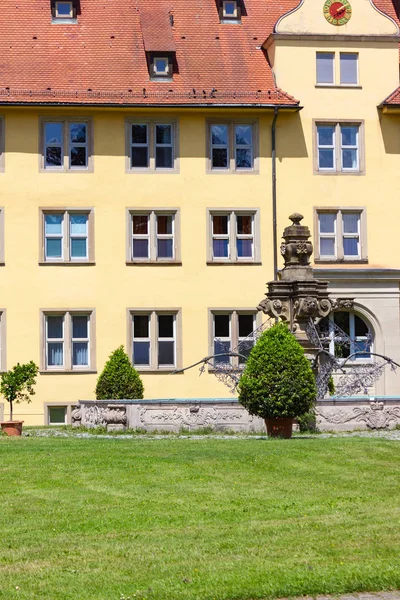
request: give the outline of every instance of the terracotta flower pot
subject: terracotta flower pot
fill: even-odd
[[[7,436],[21,436],[22,434],[22,426],[24,421],[10,421],[6,422],[0,422],[0,424],[2,431],[4,431]]]
[[[279,437],[288,439],[292,437],[292,431],[294,418],[270,418],[265,420],[267,431],[267,435],[270,437]]]

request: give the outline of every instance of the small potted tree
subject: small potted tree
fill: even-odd
[[[10,370],[1,374],[0,391],[1,393],[9,403],[10,409],[10,421],[5,421],[0,423],[2,430],[9,436],[21,436],[23,421],[13,421],[13,403],[19,403],[23,401],[31,402],[31,396],[35,394],[33,387],[36,383],[36,378],[38,371],[37,365],[32,360],[28,363],[22,365],[18,363]]]
[[[259,416],[265,420],[268,435],[274,437],[291,437],[293,421],[311,410],[315,403],[317,391],[314,374],[302,348],[285,324],[277,323],[261,335],[251,352],[239,384],[239,400],[251,415]]]

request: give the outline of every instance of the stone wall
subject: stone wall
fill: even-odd
[[[182,429],[193,430],[209,427],[216,431],[265,432],[265,425],[262,419],[252,416],[235,400],[199,400],[162,399],[153,401],[135,400],[103,401],[80,401],[79,405],[72,411],[72,424],[76,426],[82,425],[86,427],[106,426],[108,430],[141,429],[148,431],[165,431],[178,432]],[[355,397],[353,398],[325,400],[317,403],[317,423],[319,431],[351,431],[355,429],[381,429],[392,428],[400,424],[400,398]]]

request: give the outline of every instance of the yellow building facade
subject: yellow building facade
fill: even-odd
[[[369,347],[400,362],[399,267],[396,246],[399,211],[396,196],[399,176],[400,120],[394,109],[382,108],[382,103],[399,85],[398,26],[368,0],[352,0],[349,21],[335,26],[324,15],[324,2],[305,0],[293,11],[281,15],[270,32],[253,47],[269,61],[277,87],[291,93],[301,104],[232,102],[219,104],[203,102],[184,107],[172,101],[164,106],[115,106],[92,103],[3,100],[0,109],[3,147],[0,178],[2,243],[1,370],[33,359],[41,367],[33,403],[16,405],[14,417],[36,425],[69,421],[71,409],[79,400],[94,399],[96,381],[110,353],[122,344],[142,375],[146,399],[172,398],[207,399],[229,397],[229,392],[211,371],[200,376],[197,369],[171,374],[222,348],[232,349],[263,321],[256,307],[265,292],[265,283],[274,278],[273,166],[272,142],[275,130],[276,154],[276,197],[278,241],[291,213],[300,211],[313,233],[316,275],[331,282],[332,295],[355,298],[354,309],[340,323],[349,329],[353,339],[366,337],[359,318],[370,333]],[[400,378],[388,372],[371,390],[371,395],[400,396]]]

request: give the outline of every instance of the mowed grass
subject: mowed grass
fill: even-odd
[[[0,598],[99,600],[141,599],[208,600],[246,599],[400,588],[400,442],[384,440],[352,438],[272,440],[248,439],[150,439],[4,438],[0,438]]]

